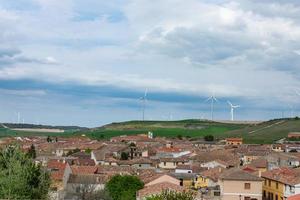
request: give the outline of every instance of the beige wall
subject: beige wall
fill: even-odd
[[[165,182],[174,183],[172,184],[180,185],[180,181],[179,180],[168,175],[164,175],[146,184],[145,186],[149,186],[155,184]]]
[[[219,184],[221,189],[221,194],[222,200],[244,200],[245,197],[249,197],[252,199],[262,200],[262,181],[239,181],[219,180]],[[250,183],[251,186],[250,189],[245,189],[244,186],[245,183]],[[240,197],[241,194],[241,199]]]

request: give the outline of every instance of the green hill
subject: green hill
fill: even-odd
[[[172,137],[182,136],[184,137],[201,138],[207,135],[214,135],[218,139],[223,139],[227,137],[242,137],[245,143],[271,143],[282,138],[286,137],[289,132],[300,131],[300,120],[296,119],[280,119],[272,120],[256,124],[250,124],[223,122],[217,122],[202,120],[193,120],[171,121],[134,121],[115,123],[109,124],[101,127],[79,132],[78,134],[84,134],[89,137],[96,139],[108,138],[120,135],[129,135],[133,134],[146,133],[149,131],[153,132],[155,136]]]
[[[84,131],[80,132],[80,133],[90,137],[98,139],[101,138],[108,138],[120,135],[128,135],[142,133],[146,133],[149,131],[153,132],[155,136],[170,137],[175,137],[179,136],[188,137],[202,137],[206,135],[213,135],[221,138],[224,133],[229,131],[238,130],[248,125],[242,124],[237,124],[223,123],[204,120],[182,120],[180,121],[134,121],[115,123],[110,124],[97,128],[90,129],[89,131]]]
[[[76,135],[85,135],[88,137],[95,139],[108,139],[115,136],[124,135],[128,135],[146,133],[149,131],[153,132],[155,136],[158,136],[174,138],[180,136],[190,138],[202,138],[206,135],[212,135],[218,139],[223,139],[227,137],[242,137],[245,143],[272,143],[275,141],[286,137],[289,132],[300,132],[300,120],[297,118],[293,119],[280,119],[272,120],[260,123],[254,123],[250,124],[234,122],[217,122],[205,120],[192,120],[170,121],[132,121],[116,123],[112,123],[101,127],[89,129],[83,128],[78,131],[78,129],[65,128],[64,133],[46,132],[32,132],[16,130],[12,130],[11,127],[4,126],[0,127],[0,137],[11,136],[55,136],[68,137]],[[40,128],[45,126],[40,126],[32,128]],[[9,126],[16,127],[11,125]]]

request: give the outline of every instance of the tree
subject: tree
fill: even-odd
[[[147,197],[146,200],[195,200],[195,194],[192,192],[177,192],[168,190],[166,190],[161,193],[161,194],[150,196],[152,197]]]
[[[52,140],[50,136],[47,136],[47,141],[48,143],[52,142]]]
[[[143,188],[143,183],[138,177],[129,175],[115,175],[107,182],[106,187],[106,188],[108,191],[113,200],[135,200],[136,198],[136,192],[141,189]]]
[[[36,165],[26,154],[21,151],[19,147],[15,146],[8,146],[0,152],[0,199],[47,199],[50,185],[50,179],[49,175],[46,171],[42,169],[40,165]]]
[[[121,155],[121,160],[128,160],[128,153],[124,152],[122,152]]]
[[[36,157],[36,153],[35,146],[32,144],[30,147],[30,148],[27,153],[26,155],[30,158],[35,159]]]
[[[93,151],[89,148],[86,148],[88,149],[85,149],[85,153],[87,153],[89,154]]]
[[[212,135],[206,135],[205,137],[204,135],[204,140],[207,141],[214,141],[214,136]]]
[[[177,137],[180,141],[181,140],[183,139],[182,135],[177,135]]]

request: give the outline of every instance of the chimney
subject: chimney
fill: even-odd
[[[259,169],[259,175],[257,176],[261,177],[261,171]]]

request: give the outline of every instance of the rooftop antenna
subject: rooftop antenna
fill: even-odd
[[[140,97],[140,99],[142,102],[142,119],[144,122],[145,118],[145,111],[147,98],[147,94],[148,90],[146,88],[144,95],[145,96]]]
[[[218,102],[218,101],[214,94],[205,100],[207,101],[205,102],[210,101],[211,103],[210,107],[211,111],[211,119],[213,122],[214,116],[214,102]]]
[[[239,105],[234,105],[229,101],[226,102],[229,104],[230,108],[231,121],[234,121],[234,109],[238,108],[241,106]]]

